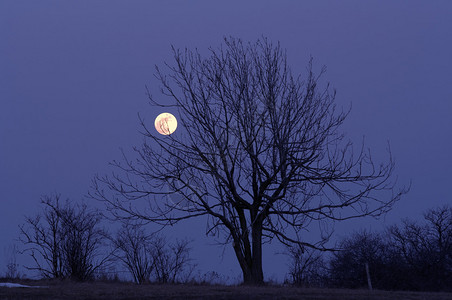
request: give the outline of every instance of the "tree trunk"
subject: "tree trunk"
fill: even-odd
[[[262,257],[262,224],[255,224],[252,229],[252,249],[251,256],[244,256],[241,250],[239,245],[234,244],[234,249],[241,267],[243,276],[243,284],[248,285],[261,285],[265,282],[263,280]]]
[[[259,221],[254,227],[253,225],[252,234],[252,272],[251,284],[263,284],[263,280],[262,257],[262,225]]]

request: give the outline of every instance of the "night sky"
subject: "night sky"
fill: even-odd
[[[337,91],[337,103],[345,108],[352,106],[352,111],[342,128],[349,138],[359,144],[363,136],[377,161],[387,158],[385,150],[389,140],[396,164],[399,186],[412,184],[411,190],[386,217],[378,221],[364,220],[337,225],[337,237],[345,235],[359,227],[379,230],[386,224],[393,224],[404,218],[420,218],[424,210],[452,202],[451,186],[452,182],[452,1],[151,1],[15,1],[1,0],[0,8],[0,275],[5,272],[5,250],[14,243],[25,215],[35,214],[39,209],[39,196],[57,192],[75,201],[82,200],[87,193],[93,176],[110,172],[109,162],[120,157],[122,147],[126,152],[143,140],[139,133],[138,112],[151,124],[161,110],[149,105],[145,92],[146,84],[158,99],[158,82],[153,76],[155,66],[171,60],[171,44],[178,48],[198,48],[201,53],[206,53],[209,46],[218,47],[226,35],[253,42],[263,35],[287,49],[288,60],[294,73],[304,73],[310,56],[314,56],[314,68],[328,67],[324,77]],[[193,235],[193,256],[202,271],[214,270],[227,276],[239,276],[240,269],[229,247],[221,258],[222,248],[210,245],[215,241],[204,237],[205,221],[199,220],[171,228],[168,232],[173,237]],[[270,262],[264,261],[264,276],[282,279],[285,272],[285,258],[279,255]],[[281,249],[273,245],[264,249],[264,259],[268,259]]]

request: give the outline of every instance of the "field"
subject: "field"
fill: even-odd
[[[163,285],[151,284],[139,286],[131,283],[115,282],[103,282],[81,283],[54,281],[37,281],[23,280],[16,283],[32,286],[45,286],[38,288],[18,288],[0,287],[0,299],[127,299],[232,299],[236,300],[245,299],[310,299],[314,300],[345,299],[357,300],[364,299],[380,299],[441,300],[452,299],[452,293],[393,292],[387,291],[379,291],[336,289],[311,289],[291,287],[275,286],[252,287],[242,286],[187,285]]]

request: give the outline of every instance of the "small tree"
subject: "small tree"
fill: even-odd
[[[64,259],[62,251],[64,237],[63,232],[62,207],[60,201],[60,194],[53,196],[44,196],[41,198],[42,212],[32,217],[26,217],[25,224],[20,226],[20,240],[26,247],[23,252],[29,253],[36,265],[32,267],[25,267],[29,270],[36,270],[43,276],[47,278],[61,278],[65,277],[64,263]]]
[[[168,243],[166,239],[162,237],[154,239],[153,244],[154,268],[156,282],[162,283],[173,283],[181,281],[186,281],[190,276],[195,266],[189,263],[191,260],[189,256],[190,250],[189,245],[189,241],[185,240],[178,240],[174,243]]]
[[[85,205],[73,205],[68,201],[62,205],[60,201],[60,195],[41,197],[41,203],[43,207],[42,212],[34,217],[26,217],[25,224],[20,226],[21,235],[20,239],[25,246],[24,252],[30,254],[36,266],[25,267],[30,270],[36,270],[43,276],[47,278],[71,278],[77,280],[85,280],[93,278],[94,271],[110,259],[110,255],[105,253],[106,232],[100,227],[101,216],[97,211],[91,210]]]
[[[91,210],[85,205],[67,205],[61,212],[63,219],[63,231],[64,237],[62,245],[62,249],[64,260],[64,265],[67,276],[78,281],[83,281],[93,279],[95,270],[107,262],[113,257],[106,251],[107,247],[107,233],[100,225],[102,218],[101,214],[97,211]]]
[[[5,248],[6,264],[6,268],[5,277],[9,279],[11,279],[20,277],[20,273],[18,269],[19,265],[17,262],[17,255],[19,252],[19,250],[16,244],[12,244],[7,248]]]
[[[319,287],[327,285],[327,269],[326,264],[321,254],[318,250],[296,246],[288,247],[287,255],[288,255],[290,259],[288,278],[287,281],[291,284],[306,287]]]
[[[136,148],[137,159],[113,163],[120,172],[94,179],[91,196],[105,202],[113,215],[120,219],[133,218],[154,222],[166,226],[191,218],[207,217],[207,234],[222,235],[224,243],[232,246],[243,274],[243,281],[248,284],[259,284],[263,282],[262,249],[264,242],[275,238],[287,245],[294,244],[326,251],[325,243],[330,235],[329,229],[315,241],[307,241],[302,234],[317,222],[321,228],[330,228],[333,222],[354,218],[380,215],[388,211],[406,190],[395,190],[393,178],[394,162],[390,154],[386,163],[374,164],[370,152],[362,145],[357,153],[351,142],[346,142],[339,129],[349,113],[336,109],[334,93],[327,84],[322,88],[320,83],[324,68],[316,75],[310,62],[305,76],[293,75],[287,61],[285,51],[265,38],[249,45],[236,38],[226,38],[221,49],[210,49],[210,56],[204,58],[197,52],[174,50],[174,65],[168,65],[168,73],[157,68],[156,76],[162,86],[161,93],[170,100],[158,102],[150,95],[151,102],[159,107],[177,110],[181,128],[171,135],[163,136],[149,128],[145,119],[141,120],[146,141],[141,148]],[[186,205],[179,205],[168,199],[167,194],[178,195]],[[137,202],[144,199],[148,207],[138,209]]]
[[[113,242],[114,245],[117,249],[115,256],[118,259],[123,263],[131,274],[134,280],[138,285],[149,281],[154,268],[155,256],[151,236],[146,234],[143,228],[137,225],[124,224],[118,232],[116,237]]]
[[[399,258],[401,266],[405,272],[398,281],[405,282],[404,288],[422,290],[444,290],[452,287],[452,208],[449,206],[444,206],[435,209],[431,209],[424,213],[424,223],[408,220],[404,220],[400,226],[391,226],[388,231],[391,238],[391,246],[395,254]]]
[[[160,283],[173,283],[187,280],[190,276],[195,266],[191,263],[190,254],[189,241],[185,240],[177,240],[173,243],[168,242],[166,238],[156,234],[146,234],[143,225],[124,223],[113,242],[116,249],[115,253],[115,257],[121,261],[131,274],[136,283],[140,284],[154,280]]]
[[[350,237],[345,239],[340,242],[341,251],[335,252],[330,262],[330,270],[331,284],[338,287],[357,288],[368,286],[366,270],[366,264],[368,265],[373,286],[377,288],[385,288],[385,277],[389,275],[389,271],[386,266],[386,259],[387,255],[386,251],[387,245],[383,238],[380,234],[363,231],[354,234]]]

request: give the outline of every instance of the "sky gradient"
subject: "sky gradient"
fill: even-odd
[[[209,46],[216,47],[229,35],[249,41],[265,36],[287,49],[288,60],[294,73],[304,73],[310,56],[314,57],[314,67],[328,66],[324,77],[337,91],[337,104],[352,110],[342,129],[358,144],[364,136],[377,161],[387,158],[385,151],[389,140],[396,163],[396,173],[402,186],[412,181],[411,190],[386,217],[379,221],[365,220],[357,222],[360,227],[377,229],[406,217],[419,218],[425,209],[452,202],[451,186],[452,146],[452,1],[231,1],[4,1],[0,3],[0,275],[5,271],[4,251],[18,235],[18,225],[23,223],[24,216],[38,212],[40,195],[57,192],[73,200],[80,200],[86,195],[93,175],[111,172],[108,161],[120,158],[120,147],[127,151],[141,142],[137,112],[151,123],[161,111],[148,105],[145,86],[149,86],[154,96],[158,97],[158,83],[153,76],[155,66],[171,60],[171,44],[178,48],[197,48],[204,54]],[[193,256],[204,271],[215,270],[230,276],[241,274],[239,266],[232,256],[232,249],[226,249],[224,259],[219,258],[223,249],[207,245],[214,240],[203,238],[206,223],[202,220],[170,229],[171,235],[178,236],[192,235],[196,239]],[[265,279],[273,276],[280,279],[285,275],[284,259],[280,257],[264,264]],[[339,237],[357,229],[356,223],[348,222],[337,226]],[[263,252],[267,259],[280,248],[274,247]]]

